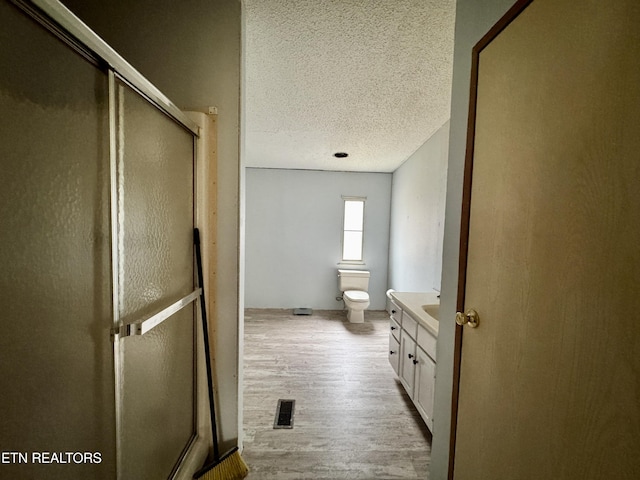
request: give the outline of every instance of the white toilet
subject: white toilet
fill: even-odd
[[[343,299],[347,308],[347,318],[352,323],[360,323],[364,322],[364,311],[370,304],[369,294],[367,292],[370,274],[370,271],[354,270],[348,270],[338,269],[339,284],[339,288],[343,293]]]

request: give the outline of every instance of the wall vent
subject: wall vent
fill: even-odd
[[[312,315],[312,309],[310,308],[296,308],[293,310],[293,314],[296,315]]]

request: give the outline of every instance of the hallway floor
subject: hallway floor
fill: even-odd
[[[366,311],[364,324],[349,324],[344,311],[314,311],[312,316],[294,316],[290,310],[269,310],[247,309],[245,313],[244,376],[244,429],[245,433],[243,458],[250,468],[249,480],[276,479],[280,480],[325,479],[426,479],[430,459],[431,435],[393,371],[387,359],[389,322],[385,311]],[[294,429],[273,429],[278,399],[295,399]]]

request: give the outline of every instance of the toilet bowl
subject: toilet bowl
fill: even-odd
[[[339,287],[343,294],[343,298],[347,312],[347,319],[352,323],[360,323],[364,322],[364,311],[370,304],[370,300],[368,292],[367,292],[370,274],[368,271],[354,270],[342,270],[338,270],[339,283]]]
[[[343,299],[347,308],[347,319],[352,323],[360,323],[364,322],[364,311],[370,304],[369,296],[367,292],[352,290],[343,292]]]

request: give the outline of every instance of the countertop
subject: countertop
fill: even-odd
[[[389,295],[402,309],[407,311],[415,320],[432,334],[437,337],[439,328],[439,321],[435,318],[425,312],[422,307],[424,305],[430,305],[439,304],[440,300],[437,292],[404,292],[390,291]]]

